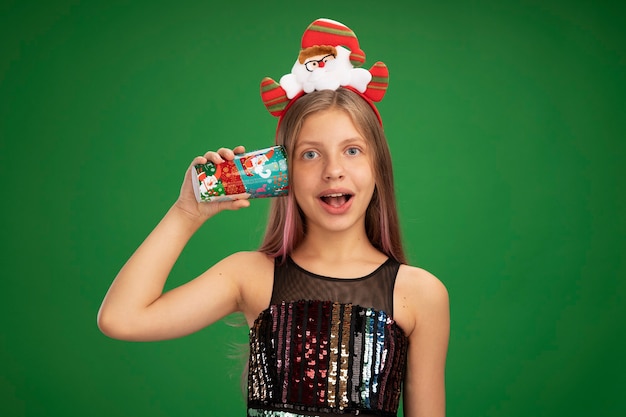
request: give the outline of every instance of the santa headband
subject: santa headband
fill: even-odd
[[[354,32],[342,23],[328,19],[317,19],[307,27],[302,37],[300,53],[290,73],[282,76],[278,83],[268,76],[261,81],[261,99],[270,113],[279,118],[279,126],[284,114],[297,99],[308,93],[324,90],[336,90],[341,87],[349,89],[360,95],[371,106],[382,126],[382,120],[374,102],[381,101],[388,87],[388,68],[383,62],[377,62],[368,70],[359,67],[365,62],[365,54],[360,48],[358,40]]]

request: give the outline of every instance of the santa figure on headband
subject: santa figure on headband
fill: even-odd
[[[365,62],[365,54],[361,49],[357,38],[353,31],[341,23],[328,19],[317,19],[307,27],[302,38],[300,53],[290,73],[282,76],[279,83],[268,77],[261,82],[261,93],[263,101],[270,113],[276,116],[281,116],[290,101],[299,95],[327,89],[335,90],[341,87],[348,87],[357,91],[372,101],[380,101],[386,92],[388,81],[388,70],[384,63],[378,62],[368,70],[359,67]]]
[[[303,36],[302,49],[292,69],[291,74],[284,75],[280,80],[280,85],[285,91],[287,96],[290,100],[302,91],[306,93],[327,89],[335,90],[341,86],[351,86],[363,93],[372,78],[371,72],[361,68],[354,68],[350,60],[351,50],[341,46],[339,42],[352,44],[352,50],[356,50],[360,55],[364,56],[358,45],[357,37],[344,36],[315,31],[309,27]],[[342,25],[337,22],[323,19],[322,23],[335,26]],[[332,43],[328,45],[320,45],[319,42]],[[328,39],[333,36],[337,39]],[[320,39],[323,35],[326,39]]]

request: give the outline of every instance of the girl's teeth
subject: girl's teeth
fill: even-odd
[[[337,193],[333,194],[330,194],[322,197],[322,200],[327,204],[335,207],[339,207],[346,203],[348,201],[349,197],[348,195],[341,193]]]

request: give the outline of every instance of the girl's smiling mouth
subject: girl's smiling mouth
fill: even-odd
[[[335,207],[341,207],[346,203],[352,198],[352,194],[342,193],[330,193],[320,197],[323,202],[328,205]]]

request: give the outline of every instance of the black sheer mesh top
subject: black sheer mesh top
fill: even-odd
[[[397,416],[402,384],[406,370],[408,338],[393,319],[393,295],[396,276],[401,264],[390,258],[367,276],[347,279],[321,276],[304,270],[289,257],[285,263],[276,262],[274,272],[274,285],[270,306],[259,314],[250,330],[250,348],[248,382],[248,417],[333,417],[339,415],[381,416],[388,417]]]
[[[271,300],[271,305],[285,301],[295,301],[303,299],[312,300],[331,300],[335,302],[354,304],[387,312],[388,315],[393,316],[393,291],[396,277],[400,264],[396,261],[390,258],[373,272],[363,277],[347,279],[326,277],[312,273],[302,268],[288,256],[286,263],[275,266],[274,287]]]

